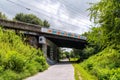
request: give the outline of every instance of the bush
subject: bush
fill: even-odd
[[[41,57],[37,56],[35,59],[35,61],[39,63],[41,66],[42,64],[42,69],[44,69],[40,71],[42,71],[46,69],[48,66],[45,61],[46,61],[44,57],[40,56]]]
[[[40,64],[36,63],[38,62],[32,61],[31,62],[26,64],[26,66],[25,70],[28,70],[31,75],[32,75],[39,71],[38,67],[36,67]],[[39,67],[40,67],[40,66],[39,65]]]
[[[25,64],[26,59],[25,56],[24,56],[20,54],[15,51],[8,51],[8,54],[7,52],[4,60],[5,69],[9,69],[13,70],[17,72],[21,72],[22,71]]]
[[[81,62],[82,67],[91,73],[91,74],[96,76],[97,78],[98,76],[98,80],[120,80],[120,54],[118,50],[112,48],[112,47],[108,47],[99,53],[91,57],[82,63]]]
[[[0,80],[21,80],[19,75],[13,71],[11,70],[8,70],[4,71],[2,74],[1,72]]]
[[[18,36],[14,31],[5,30],[4,32],[1,27],[0,29],[0,80],[20,80],[24,78],[34,74],[40,71],[42,71],[46,69],[47,69],[48,66],[42,52],[41,51],[34,48],[30,46],[24,42],[22,40],[22,35]]]
[[[0,72],[1,74],[4,70],[4,67],[2,66],[0,66]]]

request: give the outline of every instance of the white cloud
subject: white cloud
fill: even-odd
[[[44,11],[49,13],[50,14],[56,15],[57,13],[58,8],[59,10],[60,3],[53,4],[51,1],[52,0],[44,0],[46,1],[42,1],[41,3],[36,2],[35,5],[35,7],[39,8],[40,10],[44,10]]]
[[[88,5],[85,3],[90,0],[81,1],[73,0],[75,1],[71,0],[69,1],[70,4],[67,3],[63,3],[59,0],[58,1],[54,0],[10,0],[13,1],[18,4],[25,6],[23,7],[19,7],[21,6],[10,3],[5,0],[0,0],[0,5],[2,5],[2,7],[0,6],[3,10],[1,10],[9,16],[13,15],[12,16],[12,17],[16,15],[15,14],[20,12],[27,13],[33,13],[43,19],[45,19],[49,21],[51,25],[51,29],[52,28],[58,29],[70,32],[79,33],[81,34],[82,33],[89,30],[88,26],[89,28],[91,24],[91,23],[88,18],[88,12],[85,12],[86,8],[88,8]],[[26,10],[26,8],[30,8],[30,10]],[[76,14],[76,10],[80,9]],[[68,0],[63,0],[63,2],[67,1]],[[69,5],[71,4],[72,4],[73,5]],[[72,11],[71,9],[72,6]],[[81,7],[82,6],[84,7]]]

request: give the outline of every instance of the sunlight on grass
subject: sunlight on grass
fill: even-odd
[[[81,64],[73,63],[74,71],[75,80],[97,80],[96,77],[95,77],[91,75],[85,70],[79,65]],[[77,58],[72,58],[69,60],[73,61],[77,61],[79,59]]]
[[[80,66],[80,64],[73,64],[74,68],[75,80],[98,80],[93,76],[91,75]]]

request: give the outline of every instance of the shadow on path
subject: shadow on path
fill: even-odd
[[[77,62],[75,61],[70,61],[67,59],[59,61],[57,64],[54,65],[60,65],[73,64]]]

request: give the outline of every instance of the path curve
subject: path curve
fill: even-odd
[[[34,76],[30,77],[24,80],[74,80],[74,69],[71,63],[67,62],[62,62],[60,63],[49,67],[48,70],[47,70],[43,72],[41,72],[37,74]]]

